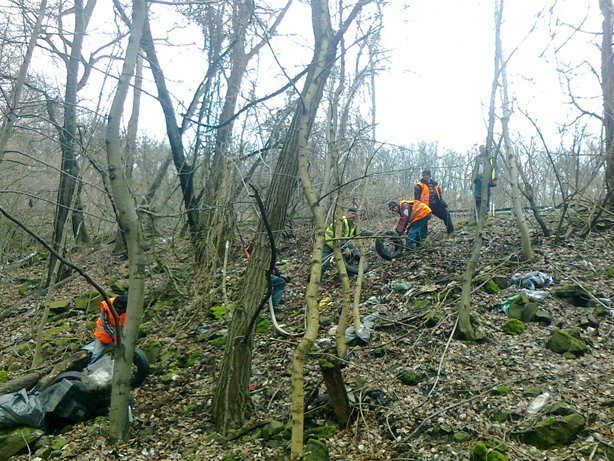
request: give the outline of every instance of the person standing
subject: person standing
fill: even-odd
[[[496,173],[494,166],[494,160],[488,153],[484,145],[480,145],[478,155],[477,155],[472,173],[472,181],[470,187],[473,191],[475,203],[476,216],[479,215],[481,206],[482,196],[482,189],[484,178],[484,168],[485,164],[490,164],[490,175],[487,186],[487,195],[486,204],[488,210],[490,203],[490,188],[497,186]]]
[[[440,219],[445,223],[448,235],[454,233],[454,227],[447,203],[442,198],[442,194],[438,182],[433,180],[430,169],[426,169],[422,171],[422,178],[416,183],[414,191],[414,199],[422,202],[428,205],[434,215]]]
[[[388,208],[393,212],[398,213],[400,217],[395,228],[396,232],[400,236],[407,232],[406,241],[406,247],[411,250],[420,245],[422,241],[426,239],[428,232],[428,222],[431,217],[431,210],[429,206],[418,200],[410,200],[412,201],[401,200],[400,202],[392,201],[388,202]]]

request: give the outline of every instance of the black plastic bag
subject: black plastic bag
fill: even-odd
[[[38,428],[44,427],[45,411],[37,395],[28,395],[24,388],[19,391],[14,393],[6,394],[0,396],[0,428],[8,428],[22,426],[28,426]]]

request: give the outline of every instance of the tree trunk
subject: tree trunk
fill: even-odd
[[[496,93],[500,71],[499,63],[500,47],[500,33],[503,10],[503,0],[499,0],[496,4],[495,11],[495,48],[494,71],[489,110],[489,120],[486,149],[489,155],[484,156],[482,168],[483,174],[480,211],[478,216],[471,255],[462,276],[462,289],[459,307],[459,317],[455,335],[456,339],[466,339],[472,341],[482,339],[484,335],[474,329],[471,317],[471,291],[473,276],[480,257],[483,240],[483,232],[485,223],[488,188],[488,181],[491,177],[492,166],[488,158],[492,150],[494,134],[495,108]]]
[[[129,190],[126,173],[126,165],[122,160],[120,142],[120,124],[126,98],[135,67],[146,14],[145,0],[133,0],[132,21],[128,45],[121,74],[109,114],[106,137],[107,159],[112,192],[118,211],[119,225],[123,229],[128,249],[129,271],[129,285],[128,306],[123,332],[118,328],[117,334],[118,340],[115,355],[110,413],[110,440],[128,440],[129,430],[128,410],[131,370],[138,327],[142,317],[145,280],[145,261],[141,228],[135,204]]]
[[[610,202],[606,204],[611,211],[614,211],[614,76],[613,43],[614,14],[612,0],[598,0],[603,17],[602,30],[601,63],[601,70],[604,114],[603,112],[603,122],[605,134],[606,172],[606,186]]]
[[[7,99],[8,103],[7,112],[0,128],[0,163],[2,163],[8,141],[13,131],[18,115],[19,107],[21,103],[21,97],[27,74],[42,26],[42,22],[45,16],[47,0],[41,0],[35,25],[32,31],[24,59],[21,65],[13,88]]]
[[[528,226],[525,218],[520,195],[518,181],[518,173],[516,157],[511,141],[509,133],[509,119],[511,115],[511,111],[508,96],[506,62],[503,58],[502,46],[500,42],[497,48],[501,65],[502,84],[501,88],[503,107],[503,116],[501,119],[504,142],[509,170],[512,193],[513,208],[520,234],[524,260],[529,261],[534,258]],[[499,34],[498,37],[499,42],[501,41]]]
[[[341,428],[346,428],[350,420],[351,412],[350,404],[338,359],[330,358],[320,359],[320,367],[329,398],[338,423]]]
[[[522,167],[519,163],[517,155],[515,156],[516,166],[523,183],[524,187],[520,190],[529,203],[534,216],[540,227],[544,236],[547,238],[551,236],[552,234],[541,213],[535,201],[534,190]]]
[[[59,136],[62,154],[60,179],[57,197],[57,204],[54,222],[52,246],[57,253],[64,254],[64,249],[60,247],[69,214],[74,211],[73,204],[76,203],[74,196],[79,176],[79,170],[77,146],[77,97],[79,86],[79,70],[82,58],[82,49],[87,25],[96,2],[95,0],[89,0],[85,8],[83,0],[75,0],[73,9],[75,23],[70,55],[66,62],[67,70],[66,85],[64,103],[64,121],[62,127],[59,131]],[[48,267],[47,286],[51,279],[53,270],[56,264],[56,257],[51,253]],[[62,280],[66,275],[63,265],[59,266],[57,280]]]
[[[194,166],[188,163],[183,146],[182,133],[177,124],[175,112],[169,91],[166,86],[165,78],[157,56],[148,18],[146,18],[142,38],[142,46],[147,56],[158,92],[158,97],[165,119],[168,140],[170,145],[174,163],[177,170],[187,217],[187,221],[193,245],[196,250],[202,237],[199,226],[199,215],[196,198],[194,192]]]

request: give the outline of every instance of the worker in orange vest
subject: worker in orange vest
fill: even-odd
[[[428,232],[428,222],[431,217],[431,210],[429,206],[418,200],[401,200],[400,202],[392,201],[388,202],[388,206],[391,212],[399,213],[400,217],[395,229],[399,236],[407,232],[406,241],[406,246],[409,250],[413,250],[416,245],[420,245],[423,240],[426,239]]]
[[[422,202],[428,205],[431,210],[433,215],[444,221],[448,235],[454,232],[452,220],[447,203],[443,200],[441,191],[438,182],[433,180],[430,169],[426,169],[422,171],[422,178],[416,183],[414,191],[414,199]]]
[[[93,331],[96,339],[82,348],[91,352],[90,364],[95,362],[103,356],[108,346],[112,343],[117,343],[115,325],[115,321],[110,308],[104,299],[99,303],[100,311],[100,315],[96,322],[96,326]],[[123,328],[125,321],[127,306],[127,296],[123,295],[109,298],[119,317],[120,328]]]

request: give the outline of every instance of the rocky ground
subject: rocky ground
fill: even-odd
[[[459,220],[458,233],[447,237],[440,221],[432,221],[429,241],[414,253],[391,262],[380,259],[368,242],[371,270],[364,278],[362,300],[372,299],[361,306],[362,314],[379,313],[368,346],[351,348],[351,359],[343,372],[356,415],[349,429],[335,428],[318,367],[318,353],[331,347],[331,332],[340,306],[339,283],[332,270],[324,278],[321,295],[333,301],[323,309],[320,338],[305,368],[309,404],[306,414],[307,429],[320,435],[334,460],[466,460],[481,441],[493,460],[502,452],[509,460],[614,460],[614,361],[612,305],[605,309],[595,298],[614,298],[614,257],[612,231],[594,233],[585,238],[570,236],[558,245],[534,232],[536,259],[530,263],[519,263],[520,244],[514,222],[504,216],[489,220],[477,279],[472,296],[477,320],[486,339],[477,345],[452,339],[460,290],[459,281],[473,242],[472,226]],[[257,429],[243,431],[229,441],[216,434],[210,419],[210,407],[224,340],[214,340],[226,327],[224,316],[218,319],[203,305],[196,275],[189,271],[190,256],[182,244],[159,241],[148,254],[148,299],[140,346],[158,354],[151,375],[142,387],[134,390],[134,418],[131,441],[114,446],[106,443],[106,419],[101,417],[48,434],[30,447],[30,453],[13,457],[17,460],[36,459],[45,454],[80,460],[284,460],[289,455],[288,440],[271,425],[261,427],[272,420],[285,424],[289,421],[290,391],[289,370],[297,338],[285,338],[271,331],[268,321],[261,323],[255,340],[252,391],[255,412],[248,425]],[[3,302],[0,312],[5,333],[0,340],[0,378],[15,379],[28,368],[32,358],[33,336],[45,300],[35,296],[34,282],[45,275],[44,259],[32,256],[26,263],[5,265],[0,282]],[[499,309],[504,301],[518,293],[517,286],[498,288],[487,282],[495,275],[508,276],[539,270],[554,277],[538,310],[551,316],[551,323],[528,321],[520,334],[510,335],[502,330],[509,317]],[[545,449],[530,445],[528,433],[547,418],[544,411],[529,415],[525,409],[535,395],[549,391],[551,404],[565,403],[565,414],[581,415],[583,423],[577,436],[567,445]],[[290,332],[298,332],[303,325],[302,302],[307,271],[303,244],[288,238],[280,248],[286,272],[293,277],[277,320]],[[71,303],[71,309],[54,317],[45,354],[48,362],[58,360],[89,340],[97,309],[77,310]],[[110,255],[110,245],[101,245],[73,256],[102,285],[122,284],[126,263]],[[570,331],[587,346],[586,354],[575,356],[556,353],[545,347],[553,331]],[[564,285],[580,285],[588,291],[588,307],[576,306],[554,293]],[[77,277],[55,291],[53,300],[74,299],[91,288]],[[244,265],[238,250],[229,270],[228,289],[232,300]]]

